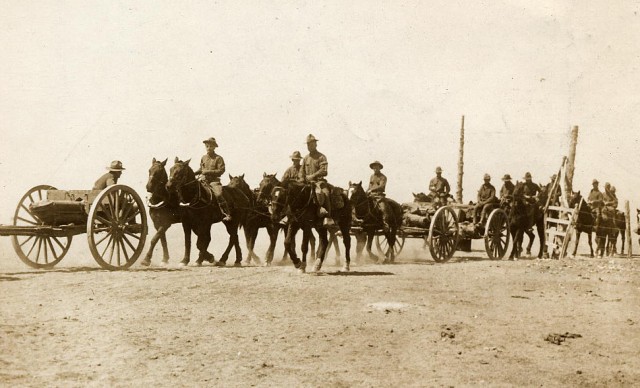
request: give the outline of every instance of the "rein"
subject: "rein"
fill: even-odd
[[[189,208],[194,209],[201,209],[206,207],[210,205],[210,202],[201,201],[202,197],[202,186],[197,179],[194,179],[177,187],[179,193],[182,194],[181,189],[188,185],[196,183],[197,188],[197,192],[194,197],[195,201],[193,200],[187,203],[180,201],[180,206]],[[204,204],[200,206],[195,206],[202,202]]]

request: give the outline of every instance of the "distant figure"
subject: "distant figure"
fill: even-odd
[[[523,178],[525,182],[524,183],[523,194],[528,203],[535,203],[537,194],[540,192],[540,187],[536,184],[532,182],[532,176],[530,172],[526,172]]]
[[[595,221],[595,226],[599,225],[601,218],[602,207],[604,206],[604,198],[598,187],[599,183],[597,179],[593,179],[592,184],[592,188],[587,199],[587,202],[590,206],[594,215]]]
[[[290,158],[293,164],[286,170],[282,177],[282,181],[295,181],[298,179],[299,173],[301,167],[301,163],[300,163],[302,159],[300,151],[294,151]]]
[[[516,186],[511,182],[512,178],[511,178],[510,174],[505,174],[502,179],[504,183],[500,191],[500,201],[501,205],[510,204],[513,199],[513,193]]]
[[[473,223],[478,224],[478,214],[481,213],[480,221],[479,223],[483,224],[487,217],[487,213],[493,209],[498,201],[496,197],[496,190],[494,186],[490,183],[491,178],[489,174],[484,174],[483,178],[484,182],[478,191],[477,198],[477,203],[474,209]]]
[[[381,171],[383,167],[382,163],[376,160],[368,166],[375,171],[370,178],[369,186],[366,192],[368,196],[374,200],[380,211],[383,216],[383,225],[386,231],[389,229],[389,213],[387,210],[386,196],[385,192],[386,188],[387,178]]]
[[[331,217],[331,198],[328,184],[326,178],[328,171],[328,161],[325,155],[321,153],[317,150],[317,139],[310,133],[306,139],[307,148],[309,152],[304,158],[299,174],[298,180],[302,182],[315,184],[316,198],[318,202],[318,216],[325,218],[324,225],[334,225],[335,223]]]
[[[603,202],[605,210],[611,214],[614,214],[618,207],[618,201],[617,197],[615,193],[615,188],[611,186],[611,184],[607,182],[605,185],[605,191],[603,194]]]
[[[442,168],[438,166],[435,171],[436,175],[437,176],[430,180],[429,189],[430,193],[434,200],[435,204],[446,204],[446,198],[448,197],[450,190],[450,186],[447,180],[441,176],[442,172]]]
[[[223,191],[220,178],[225,171],[225,164],[223,159],[220,155],[216,154],[215,149],[218,145],[216,139],[212,137],[203,141],[205,145],[207,153],[201,158],[200,168],[195,173],[196,175],[200,175],[200,178],[210,185],[218,203],[220,209],[223,215],[223,221],[231,221],[231,214],[227,203],[223,195]]]
[[[94,183],[93,190],[102,190],[109,186],[117,184],[117,182],[125,168],[123,167],[122,162],[118,160],[111,161],[110,167],[106,167],[109,171],[103,175]]]

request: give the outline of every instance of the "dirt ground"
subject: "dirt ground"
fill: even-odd
[[[352,273],[339,273],[331,254],[320,275],[298,274],[289,262],[271,267],[177,267],[179,243],[172,242],[172,259],[169,268],[158,267],[160,255],[157,250],[152,268],[135,265],[130,271],[104,272],[84,253],[65,259],[55,270],[33,271],[11,256],[0,259],[0,386],[459,386],[640,386],[640,258],[593,259],[583,256],[574,259],[552,260],[489,261],[477,241],[471,253],[458,252],[450,262],[436,265],[418,241],[410,241],[396,265],[352,264]]]

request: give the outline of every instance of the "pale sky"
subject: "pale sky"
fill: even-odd
[[[472,201],[486,171],[497,187],[504,172],[518,179],[528,170],[537,182],[547,183],[567,151],[570,126],[580,126],[574,187],[588,191],[592,177],[615,184],[620,200],[630,199],[632,207],[640,207],[639,141],[640,111],[640,2],[636,1],[421,1],[285,1],[261,2],[236,0],[211,2],[111,1],[2,2],[0,9],[0,177],[0,223],[9,223],[20,196],[35,184],[50,184],[62,189],[89,189],[112,159],[121,159],[127,169],[120,180],[143,195],[151,158],[192,158],[195,166],[204,152],[203,139],[215,136],[230,175],[244,174],[253,188],[265,172],[282,174],[290,163],[288,157],[295,149],[305,153],[305,136],[311,132],[320,140],[317,148],[329,158],[329,182],[344,187],[351,180],[368,182],[370,161],[380,160],[389,179],[387,194],[401,203],[412,199],[411,192],[425,191],[436,166],[441,165],[455,192],[460,118],[466,116],[464,199]],[[9,238],[0,238],[0,246],[9,246]]]

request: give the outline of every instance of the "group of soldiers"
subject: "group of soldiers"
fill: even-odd
[[[314,185],[317,201],[319,205],[318,216],[323,217],[325,225],[332,225],[330,188],[326,178],[328,174],[328,160],[317,148],[318,139],[310,133],[306,139],[308,154],[303,158],[299,151],[294,151],[290,157],[292,164],[282,176],[282,181],[295,181]],[[223,194],[220,179],[225,171],[224,159],[214,151],[218,146],[216,139],[212,137],[203,141],[207,152],[201,159],[199,169],[195,172],[199,179],[209,184],[215,196],[225,221],[231,220],[231,212]],[[502,178],[503,184],[497,197],[495,188],[491,183],[491,176],[484,173],[483,182],[478,191],[476,204],[473,213],[473,223],[479,225],[484,223],[490,211],[498,206],[512,201],[515,187],[509,174],[505,174]],[[617,210],[618,202],[615,188],[606,182],[604,193],[600,192],[598,180],[593,179],[593,187],[588,197],[587,202],[593,210],[596,222],[600,221],[603,211]],[[384,165],[376,160],[368,166],[373,170],[366,193],[374,199],[384,214],[387,178],[381,171]],[[442,168],[438,166],[435,170],[436,175],[429,183],[429,194],[436,205],[446,204],[450,196],[450,185],[442,175]],[[125,169],[121,161],[115,160],[107,167],[108,171],[95,182],[93,190],[101,190],[116,183]],[[535,202],[541,188],[533,182],[531,172],[525,172],[523,179],[523,193],[525,200],[531,203]],[[547,188],[548,190],[557,177],[554,173]]]

